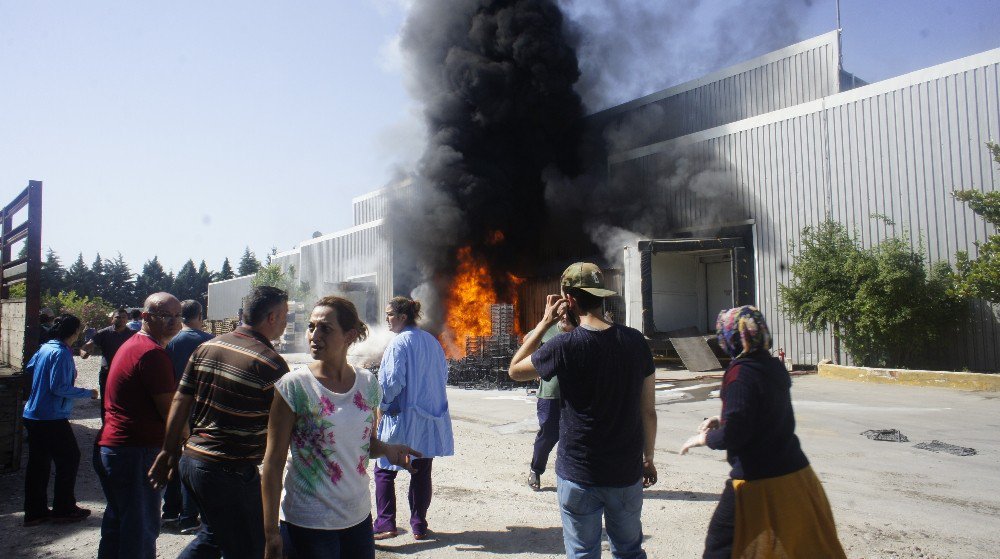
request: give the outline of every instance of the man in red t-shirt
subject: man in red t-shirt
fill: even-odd
[[[108,502],[102,525],[99,558],[155,559],[155,540],[159,533],[159,513],[160,493],[147,482],[146,475],[163,443],[167,415],[176,387],[171,359],[163,347],[181,328],[181,303],[172,294],[160,292],[149,296],[145,301],[141,329],[118,349],[108,375],[104,404],[104,424],[97,442],[100,448],[100,463],[95,466]]]

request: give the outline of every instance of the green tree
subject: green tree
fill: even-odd
[[[260,262],[250,250],[247,246],[243,255],[238,265],[237,273],[239,276],[243,276],[257,273],[261,266]]]
[[[77,260],[66,272],[64,279],[64,289],[73,292],[81,297],[88,297],[93,295],[93,285],[90,270],[85,263],[80,252]]]
[[[215,274],[208,269],[206,263],[203,259],[199,265],[197,273],[198,281],[198,296],[194,298],[199,301],[206,310],[207,308],[207,298],[208,286]]]
[[[68,313],[77,316],[85,325],[89,324],[96,328],[102,328],[108,324],[108,316],[115,308],[99,297],[92,297],[82,296],[73,291],[63,292],[43,297],[42,304],[50,308],[57,313]]]
[[[857,292],[853,300],[854,319],[844,334],[844,343],[855,362],[869,366],[899,366],[912,368],[945,365],[946,352],[941,351],[945,341],[956,334],[966,309],[965,301],[951,294],[954,282],[950,266],[943,262],[936,263],[928,271],[922,246],[914,251],[908,240],[891,238],[863,252]]]
[[[219,273],[216,275],[217,281],[222,281],[234,278],[236,273],[234,273],[228,257],[226,257]]]
[[[104,266],[106,281],[106,294],[105,300],[110,304],[117,306],[131,307],[140,305],[142,301],[137,301],[134,291],[135,279],[128,265],[119,252],[114,260],[106,260]]]
[[[922,247],[914,250],[908,241],[897,237],[890,238],[867,250],[838,223],[828,219],[818,226],[803,229],[801,249],[790,267],[792,282],[779,286],[780,305],[792,321],[803,324],[808,332],[829,330],[840,340],[855,363],[866,366],[889,366],[912,367],[942,364],[941,342],[956,333],[966,309],[963,299],[953,294],[953,276],[947,263],[937,263],[928,269]]]
[[[308,295],[306,289],[293,278],[294,274],[286,274],[278,264],[270,264],[260,268],[251,282],[251,287],[256,287],[264,285],[269,286],[276,287],[287,292],[290,300],[303,302]]]
[[[135,296],[137,301],[142,302],[151,294],[163,291],[170,291],[173,287],[174,279],[172,274],[166,274],[156,255],[144,264],[142,271],[136,279],[135,290]]]
[[[93,263],[90,268],[91,285],[92,295],[106,300],[108,295],[107,289],[105,267],[99,252],[98,252]]]
[[[828,219],[816,226],[806,226],[801,233],[801,244],[798,256],[789,267],[794,280],[788,285],[778,285],[781,308],[792,321],[803,324],[808,332],[831,331],[834,339],[834,359],[839,365],[840,343],[844,326],[851,320],[853,311],[851,302],[857,286],[856,269],[860,256],[860,251],[843,225]],[[792,243],[789,251],[794,253],[795,247]]]
[[[1000,234],[996,233],[988,237],[985,243],[976,242],[977,254],[975,259],[970,259],[968,253],[964,251],[958,253],[956,258],[957,278],[955,291],[959,296],[979,298],[994,304],[1000,303]],[[978,190],[967,189],[953,192],[954,198],[967,204],[978,215],[992,225],[996,230],[1000,230],[1000,191],[983,192]],[[986,142],[993,160],[1000,166],[1000,144],[993,142]]]
[[[51,247],[47,251],[45,261],[42,261],[40,275],[40,289],[43,294],[48,293],[54,294],[63,291],[65,271],[62,267],[59,258]]]
[[[197,299],[200,297],[200,291],[198,274],[193,262],[190,258],[182,267],[175,278],[171,292],[180,300]]]

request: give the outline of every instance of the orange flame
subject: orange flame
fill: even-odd
[[[506,302],[500,299],[489,268],[483,257],[473,254],[472,248],[467,246],[459,249],[457,253],[458,265],[446,299],[446,313],[444,329],[439,338],[449,359],[459,359],[466,355],[466,337],[490,337],[492,328],[490,312],[492,304]],[[508,289],[517,317],[519,310],[516,289],[524,280],[508,273]],[[521,330],[515,319],[515,334],[520,336]],[[502,238],[502,233],[497,232]]]
[[[499,230],[494,230],[489,236],[487,240],[487,245],[494,246],[503,242],[505,238],[503,232]]]
[[[441,339],[447,357],[455,359],[465,357],[465,337],[487,336],[491,333],[490,304],[497,302],[497,296],[489,270],[483,258],[472,254],[472,247],[463,247],[457,251],[458,265],[446,302],[447,306],[445,326]]]

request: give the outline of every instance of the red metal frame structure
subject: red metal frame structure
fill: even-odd
[[[2,222],[2,235],[0,241],[0,299],[9,299],[11,286],[24,282],[26,286],[25,301],[25,320],[23,354],[19,365],[23,366],[38,348],[40,329],[39,323],[40,297],[42,194],[42,181],[29,181],[28,187],[22,192],[0,212],[0,222]],[[12,258],[12,246],[23,240],[25,241],[25,256],[20,258]],[[27,219],[16,227],[13,223],[13,217],[27,205]]]

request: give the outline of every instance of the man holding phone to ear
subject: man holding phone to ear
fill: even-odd
[[[557,485],[567,558],[600,556],[601,522],[603,517],[613,556],[617,558],[643,558],[641,518],[642,490],[656,483],[657,475],[653,460],[656,426],[654,402],[654,366],[651,352],[642,334],[635,329],[607,322],[603,317],[603,298],[617,294],[605,288],[599,266],[581,262],[570,265],[561,275],[561,295],[548,295],[542,319],[512,359],[509,374],[512,379],[521,381],[558,378],[562,397],[559,446],[556,465]],[[577,327],[540,345],[543,334],[560,319]]]

